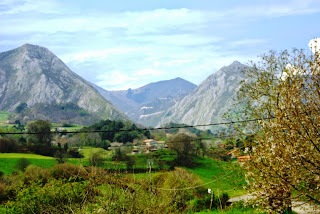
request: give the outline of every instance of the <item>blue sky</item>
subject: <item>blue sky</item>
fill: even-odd
[[[9,50],[20,46],[26,43],[34,44],[46,47],[60,58],[75,72],[84,78],[108,90],[136,88],[152,82],[180,77],[198,84],[221,67],[228,65],[235,60],[246,63],[250,60],[257,60],[257,56],[270,50],[279,50],[297,48],[308,49],[308,42],[312,39],[320,36],[320,0],[268,1],[262,0],[256,1],[242,0],[219,1],[213,0],[119,0],[115,1],[79,0],[45,0],[0,0],[0,52]]]

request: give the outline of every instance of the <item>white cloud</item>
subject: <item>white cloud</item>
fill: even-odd
[[[78,62],[104,60],[109,57],[112,56],[121,54],[119,55],[122,55],[129,54],[133,52],[143,51],[143,48],[125,47],[115,47],[117,48],[113,48],[98,50],[87,51],[73,54],[65,55],[61,58],[63,58],[65,62],[76,61]]]
[[[173,59],[175,60],[166,61],[162,62],[156,61],[153,62],[154,66],[157,67],[163,65],[171,67],[172,66],[178,66],[188,63],[195,62],[198,60],[196,59]]]
[[[139,70],[135,72],[134,72],[133,76],[140,77],[151,76],[149,75],[155,76],[159,76],[165,74],[165,73],[159,70],[151,69],[143,69]]]
[[[241,40],[231,41],[228,43],[232,46],[239,46],[260,45],[267,42],[267,40],[265,39],[255,38],[257,39],[245,39]]]
[[[245,2],[221,11],[215,9],[199,10],[182,8],[170,9],[157,9],[146,11],[116,12],[104,12],[102,8],[96,8],[97,12],[84,13],[87,9],[68,8],[68,4],[57,0],[42,1],[38,0],[26,0],[16,1],[2,0],[0,4],[4,9],[0,13],[0,46],[13,47],[26,43],[39,44],[47,47],[60,57],[75,72],[107,89],[125,89],[129,87],[134,88],[153,81],[175,78],[179,76],[198,84],[214,71],[237,60],[244,62],[270,48],[270,44],[274,41],[266,36],[262,38],[258,32],[254,37],[249,33],[256,32],[248,27],[252,23],[258,20],[270,19],[276,17],[306,14],[310,14],[320,11],[320,4],[315,1],[268,1],[268,5],[265,1]]]
[[[40,13],[45,10],[45,13],[57,13],[56,9],[58,5],[56,1],[50,0],[42,1],[44,0],[2,0],[0,4],[1,8],[2,7],[7,9],[4,11],[0,11],[0,15],[14,15],[23,13],[28,12],[35,12]]]
[[[136,81],[137,79],[121,72],[119,71],[113,71],[107,73],[98,75],[97,78],[98,81],[95,83],[99,86],[105,88],[109,89],[108,90],[121,87],[121,89],[127,89],[122,86],[125,85],[129,82]]]

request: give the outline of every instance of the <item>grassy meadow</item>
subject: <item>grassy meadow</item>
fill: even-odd
[[[217,198],[218,190],[221,195],[227,192],[230,198],[246,193],[236,185],[244,184],[243,177],[232,174],[231,168],[237,165],[231,162],[224,162],[215,160],[208,158],[195,158],[197,164],[195,168],[178,167],[172,171],[160,171],[155,170],[151,172],[152,185],[165,188],[182,188],[200,185],[202,189],[211,188]],[[65,169],[60,169],[61,173],[65,170],[69,172],[75,169],[80,165],[87,166],[91,165],[89,159],[94,154],[99,153],[103,159],[102,164],[98,166],[104,169],[126,169],[126,161],[112,161],[111,158],[113,154],[111,151],[107,151],[101,148],[83,147],[81,153],[85,156],[82,158],[67,158],[66,162],[75,165],[57,165],[56,158],[41,155],[20,153],[0,153],[0,170],[6,175],[10,175],[16,171],[15,166],[17,162],[21,157],[30,160],[31,164],[43,168],[47,168],[49,173],[51,167],[56,168],[56,172],[59,167],[68,167]],[[100,190],[107,189],[101,192],[103,196],[98,196],[97,199],[103,201],[105,197],[109,196],[111,190],[116,191],[111,194],[117,194],[129,203],[131,199],[127,198],[127,188],[132,189],[136,188],[139,193],[137,196],[133,195],[129,196],[132,198],[139,197],[139,204],[150,197],[148,185],[150,175],[148,171],[141,173],[130,173],[133,171],[119,175],[113,175],[108,173],[108,171],[103,170],[106,175],[106,179],[110,179],[111,184],[99,186]],[[194,208],[194,204],[198,199],[192,193],[198,191],[195,189],[187,189],[184,191],[180,191],[179,196],[186,197],[186,202],[192,211]],[[142,168],[147,169],[147,160],[152,156],[138,155],[134,155],[135,161],[134,169]],[[259,213],[252,209],[236,208],[228,211],[227,208],[223,213],[231,214],[236,213]],[[168,197],[178,197],[178,195],[164,191],[157,193],[163,195],[156,200],[162,200],[166,201]],[[222,213],[220,211],[211,211],[202,213]],[[158,168],[156,161],[154,161],[153,170]],[[91,206],[103,206],[99,203],[90,205]],[[88,170],[93,169],[88,166]],[[21,177],[25,176],[22,172]],[[184,182],[191,182],[189,184]],[[121,199],[114,199],[117,201]],[[91,213],[89,211],[84,213]]]
[[[22,158],[26,158],[26,159],[30,160],[31,164],[41,167],[45,168],[49,168],[53,166],[56,162],[54,158],[46,156],[38,155],[34,154],[16,153],[0,153],[0,170],[5,174],[3,175],[8,175],[13,174],[11,173],[15,171],[15,166],[18,160]]]
[[[200,179],[205,183],[209,183],[207,187],[216,191],[218,190],[223,193],[224,192],[229,193],[230,197],[234,197],[246,194],[246,191],[242,188],[245,184],[244,178],[241,174],[239,170],[239,166],[233,162],[227,162],[219,161],[208,158],[202,158],[196,160],[198,166],[194,168],[185,168],[189,171],[199,176]]]
[[[9,112],[0,111],[0,128],[7,128],[13,126],[13,125],[8,123],[8,119],[9,115],[14,114]]]

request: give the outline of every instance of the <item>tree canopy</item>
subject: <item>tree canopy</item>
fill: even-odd
[[[311,203],[320,203],[320,103],[320,63],[319,53],[307,54],[302,50],[293,50],[290,54],[287,50],[279,53],[272,51],[268,54],[262,55],[260,62],[254,63],[244,71],[247,78],[242,84],[238,94],[238,105],[235,113],[241,120],[252,119],[258,119],[241,125],[237,129],[243,137],[242,141],[246,143],[246,136],[255,136],[250,139],[255,141],[254,145],[245,149],[252,159],[246,163],[247,174],[246,178],[252,193],[257,196],[258,203],[269,211],[281,212],[291,207],[291,202],[293,198]]]

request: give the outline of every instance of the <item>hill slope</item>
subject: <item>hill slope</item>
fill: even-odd
[[[207,124],[220,121],[223,114],[231,107],[235,93],[239,88],[239,82],[244,79],[242,72],[241,72],[246,66],[236,61],[230,65],[222,68],[210,76],[204,81],[192,92],[174,105],[163,115],[161,120],[158,125],[163,125],[170,122],[177,123],[182,123],[192,125],[203,124]]]
[[[86,81],[72,71],[57,57],[47,49],[36,45],[26,44],[10,51],[0,53],[0,110],[9,111],[14,111],[19,104],[24,103],[31,107],[39,103],[52,104],[73,103],[87,111],[105,119],[121,119],[128,120],[128,118],[114,107],[107,101]]]
[[[101,94],[115,106],[119,109],[124,112],[133,120],[146,126],[153,126],[157,125],[160,119],[159,116],[165,111],[176,103],[180,99],[184,96],[189,93],[196,88],[196,85],[181,78],[174,78],[176,79],[162,81],[151,83],[142,87],[136,89],[132,89],[117,91],[107,91],[97,86],[93,85]]]

